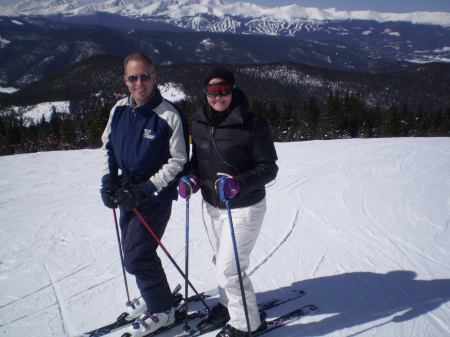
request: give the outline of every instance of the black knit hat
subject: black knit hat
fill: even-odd
[[[205,78],[204,83],[205,87],[209,82],[210,80],[214,78],[218,78],[222,79],[228,83],[232,84],[233,86],[235,83],[235,77],[231,71],[225,68],[221,67],[217,67],[208,73],[208,74]]]

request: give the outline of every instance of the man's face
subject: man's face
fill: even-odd
[[[152,98],[153,94],[153,88],[156,81],[156,72],[154,72],[151,66],[147,62],[138,60],[130,60],[126,66],[126,71],[124,76],[124,80],[131,94],[135,101],[138,106],[146,103]]]

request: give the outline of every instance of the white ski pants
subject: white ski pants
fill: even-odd
[[[204,224],[214,253],[214,257],[213,261],[216,266],[216,275],[218,283],[219,295],[219,300],[224,306],[228,307],[230,318],[229,324],[237,329],[244,331],[248,331],[238,275],[227,209],[218,209],[203,201],[202,206]],[[252,331],[256,330],[261,325],[256,297],[251,281],[246,272],[249,266],[249,257],[259,234],[263,221],[266,209],[266,199],[248,207],[232,209],[231,212],[234,231],[245,295],[249,317],[250,326]]]

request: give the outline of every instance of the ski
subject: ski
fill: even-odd
[[[280,299],[276,298],[268,300],[263,302],[258,305],[260,311],[276,307],[277,306],[293,300],[304,296],[305,292],[302,290],[295,290],[286,298]],[[155,331],[144,336],[145,337],[152,337],[165,332],[169,330],[185,323],[185,313],[178,315],[178,319],[176,316],[176,321],[171,325],[159,329]],[[188,321],[198,318],[206,317],[208,313],[206,313],[205,309],[188,314]],[[130,337],[131,335],[129,333],[125,333],[120,337]],[[202,333],[205,333],[212,330],[205,331],[203,328]],[[184,333],[180,336],[190,336]],[[196,327],[195,329],[189,331],[199,330]]]
[[[304,296],[306,293],[302,290],[294,290],[288,297],[280,299],[276,298],[262,302],[258,305],[260,312],[276,307],[280,305],[299,298]],[[199,327],[194,328],[188,331],[175,336],[175,337],[179,337],[198,336],[211,331],[219,329],[217,327],[205,329]]]
[[[123,314],[118,317],[117,321],[94,330],[73,337],[100,337],[124,328],[127,326],[132,324],[137,318],[132,320],[126,320],[126,315]],[[305,292],[302,290],[295,290],[286,298],[281,298],[283,299],[276,298],[265,301],[259,304],[260,311],[266,310],[296,299],[304,296]],[[185,311],[183,310],[184,306],[180,310],[176,312],[176,319],[174,323],[166,327],[161,328],[145,336],[146,337],[156,336],[157,334],[165,332],[170,329],[174,328],[185,323]],[[205,307],[204,309],[188,314],[188,321],[205,317],[208,313]],[[179,301],[182,296],[178,292],[181,287],[177,286],[173,293],[175,298]],[[188,302],[197,302],[201,300],[195,295],[189,297]],[[204,299],[215,295],[208,295],[203,292],[199,295]],[[122,337],[127,337],[127,333],[123,333]],[[210,330],[201,332],[204,334]]]
[[[127,313],[122,313],[116,320],[115,322],[108,324],[88,332],[83,333],[72,337],[98,337],[106,335],[116,331],[122,329],[128,325],[132,324],[137,318],[131,319],[127,319],[128,315]],[[180,303],[183,298],[181,294],[178,293],[181,288],[180,284],[176,287],[171,294],[174,296],[174,303]],[[191,303],[200,301],[200,299],[195,295],[188,297],[188,302]],[[208,295],[204,293],[200,293],[201,298],[204,299],[215,295]]]
[[[258,305],[259,310],[262,311],[268,309],[273,308],[280,305],[299,298],[304,296],[306,294],[303,290],[295,289],[297,290],[293,290],[289,296],[285,298],[276,298],[262,302]]]
[[[181,325],[185,323],[186,321],[186,317],[185,312],[184,310],[176,312],[175,321],[175,322],[170,325],[163,327],[162,327],[155,331],[145,335],[144,337],[148,337],[155,336],[161,333],[163,333],[171,329]],[[193,312],[189,314],[188,315],[188,321],[194,320],[194,319],[206,317],[208,315],[209,311],[209,310],[205,308],[198,311]],[[132,337],[131,333],[126,332],[120,337]]]
[[[252,332],[252,336],[255,337],[267,334],[276,329],[299,320],[303,317],[314,311],[318,310],[318,307],[312,304],[310,304],[297,309],[273,319],[267,321],[267,328],[261,331]]]
[[[262,302],[258,304],[259,311],[262,312],[269,309],[276,307],[280,305],[299,298],[304,296],[306,293],[302,290],[294,290],[288,297],[280,299],[278,298],[273,299]],[[190,330],[193,331],[197,331],[202,332],[199,334],[203,334],[214,330],[217,330],[217,327],[207,329],[203,329],[200,327],[195,327],[197,328]],[[180,337],[183,336],[189,336],[191,335],[186,335],[186,333],[180,335]],[[196,337],[196,334],[192,335]]]
[[[268,300],[263,302],[258,305],[259,310],[261,311],[272,308],[282,304],[304,296],[305,292],[302,290],[295,290],[286,298],[280,299],[276,298]],[[184,316],[180,315],[173,324],[166,327],[161,328],[155,331],[143,336],[146,337],[150,337],[155,336],[166,331],[182,324],[185,322]],[[187,316],[189,321],[196,318],[201,318],[205,317],[208,313],[204,309],[199,311],[191,313]],[[125,333],[120,337],[131,337],[130,333]],[[202,334],[213,330],[211,329],[206,330],[201,328]],[[184,333],[179,336],[191,336]],[[187,332],[201,329],[196,328]]]
[[[318,307],[312,304],[302,307],[280,316],[273,319],[267,321],[267,327],[263,330],[252,332],[253,337],[261,336],[271,332],[276,329],[299,320],[303,317],[314,311],[318,310]],[[174,337],[193,337],[201,335],[214,330],[207,331],[196,329],[194,329],[177,335]],[[216,331],[220,328],[215,328]]]

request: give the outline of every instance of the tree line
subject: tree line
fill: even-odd
[[[395,104],[386,109],[378,106],[368,108],[358,93],[346,93],[330,92],[326,100],[320,103],[316,97],[308,98],[300,108],[295,108],[290,99],[284,100],[281,104],[255,99],[249,104],[251,110],[264,116],[270,124],[274,141],[281,142],[358,138],[401,137],[450,137],[450,107],[442,107],[434,110]],[[15,117],[12,113],[0,116],[0,155],[56,150],[65,150],[102,147],[101,136],[108,120],[110,110],[112,106],[93,107],[88,113],[64,113],[54,110],[47,120],[44,116],[38,121],[29,121]],[[178,104],[189,119],[202,102],[182,101]]]
[[[108,120],[110,108],[104,107],[102,108],[96,108],[87,114],[69,114],[65,112],[59,112],[54,109],[47,120],[43,115],[40,120],[36,122],[26,120],[21,117],[16,119],[12,114],[8,114],[0,118],[0,155],[5,155],[60,150],[86,149],[87,148],[93,149],[101,147],[101,136]]]
[[[431,110],[420,107],[410,108],[407,104],[402,105],[392,104],[388,109],[383,109],[378,105],[371,107],[366,106],[358,93],[346,93],[342,95],[336,92],[330,92],[325,101],[321,105],[315,97],[306,100],[300,110],[294,109],[292,104],[289,100],[284,102],[280,109],[272,104],[267,104],[256,100],[251,103],[251,110],[262,114],[269,122],[272,127],[272,135],[275,141],[281,142],[336,139],[394,137],[450,137],[450,107]]]

